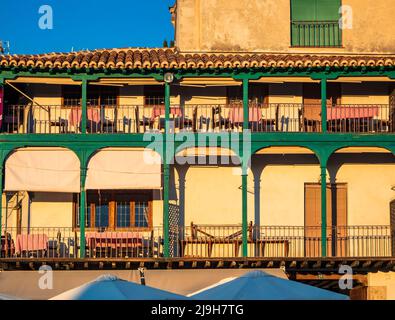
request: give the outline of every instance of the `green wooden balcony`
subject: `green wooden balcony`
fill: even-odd
[[[2,126],[2,133],[13,134],[76,134],[81,133],[81,122],[82,114],[81,107],[77,106],[47,105],[43,106],[33,105],[7,105],[5,109],[4,118]],[[101,106],[87,106],[87,134],[131,134],[151,132],[164,132],[165,126],[165,109],[163,105],[101,105]],[[322,132],[322,106],[317,104],[268,103],[270,104],[249,104],[249,128],[253,133],[276,132],[289,132],[293,133],[304,132]],[[177,132],[241,132],[243,128],[243,104],[192,104],[190,105],[171,105],[170,110],[171,131]],[[329,133],[394,133],[395,113],[393,107],[388,104],[343,104],[339,105],[328,105],[326,112],[326,126]]]

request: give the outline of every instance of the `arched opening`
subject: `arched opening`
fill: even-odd
[[[8,254],[28,257],[45,255],[53,257],[63,255],[76,256],[76,248],[68,242],[74,238],[72,231],[74,206],[72,201],[80,191],[80,162],[76,154],[69,149],[57,147],[29,147],[14,150],[5,161],[5,176],[3,206],[2,224],[4,228],[4,234],[8,237],[10,242],[14,242],[14,252],[9,251]]]
[[[330,239],[328,250],[333,256],[390,256],[393,247],[391,239],[391,213],[388,209],[394,196],[393,186],[395,179],[395,156],[387,149],[376,147],[352,147],[340,148],[329,158],[327,167],[329,175],[328,212],[328,218],[336,222],[336,229],[330,230],[327,235]]]
[[[270,257],[304,257],[319,256],[321,248],[321,232],[320,225],[321,221],[320,194],[316,189],[320,190],[320,163],[314,152],[310,149],[298,146],[272,146],[258,151],[251,157],[251,167],[254,190],[254,212],[256,231],[255,237],[260,240],[261,248],[255,251],[255,255]]]
[[[96,152],[90,159],[87,166],[87,174],[85,186],[87,192],[86,225],[87,229],[93,231],[101,230],[110,231],[128,231],[132,230],[149,231],[153,230],[155,224],[159,226],[162,222],[162,215],[160,203],[162,183],[161,168],[161,158],[159,154],[149,149],[139,148],[105,148]]]
[[[186,256],[213,257],[223,257],[240,255],[242,251],[237,249],[241,243],[242,201],[240,158],[233,151],[225,148],[207,147],[185,149],[177,153],[171,176],[171,202],[179,207],[179,224],[183,230],[180,235],[182,239],[181,255]],[[252,205],[252,194],[249,199]],[[235,241],[239,241],[236,247]],[[252,217],[248,216],[250,222]]]

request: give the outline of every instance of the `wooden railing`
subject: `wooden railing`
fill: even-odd
[[[1,258],[27,259],[32,257],[41,258],[79,258],[81,239],[80,231],[69,228],[43,228],[3,228],[4,232],[1,243]],[[321,250],[322,240],[320,227],[298,226],[254,226],[250,222],[247,232],[248,257],[283,258],[312,258],[321,257]],[[170,256],[188,258],[223,258],[242,257],[242,227],[238,225],[204,225],[192,224],[191,226],[170,228],[169,236]],[[115,258],[156,258],[163,257],[163,231],[161,227],[156,227],[149,231],[121,231],[87,230],[85,234],[86,242],[86,258],[92,258],[108,259]],[[395,253],[394,240],[390,226],[353,226],[331,227],[327,228],[327,257],[392,257]]]
[[[165,112],[163,104],[154,106],[88,106],[87,111],[87,134],[127,134],[151,132],[163,132],[165,125],[164,116]],[[81,107],[47,106],[20,106],[8,105],[5,109],[2,127],[2,132],[18,134],[26,133],[45,134],[51,133],[56,134],[81,133]],[[322,132],[322,104],[305,104],[272,103],[268,104],[249,104],[249,129],[254,132]],[[170,106],[170,128],[176,132],[241,132],[243,128],[243,104],[200,104],[198,105]],[[390,105],[382,104],[344,104],[342,105],[327,105],[327,124],[328,132],[335,133],[395,133],[395,110]]]

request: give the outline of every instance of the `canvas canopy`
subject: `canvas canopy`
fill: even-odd
[[[348,296],[336,293],[300,283],[294,281],[282,279],[262,271],[252,271],[233,280],[229,279],[210,287],[206,290],[195,293],[190,297],[200,300],[349,300]]]
[[[105,149],[96,153],[89,161],[88,166],[86,185],[86,189],[99,189],[103,190],[114,189],[118,190],[123,189],[157,189],[161,188],[161,158],[159,154],[147,149],[136,150],[130,149]]]
[[[78,157],[70,150],[59,148],[26,148],[20,149],[13,152],[6,161],[5,166],[5,191],[25,191],[48,192],[80,192],[80,163]]]
[[[102,275],[96,279],[83,285],[65,292],[50,299],[51,300],[178,300],[186,299],[188,298],[165,291],[123,280],[113,275]]]

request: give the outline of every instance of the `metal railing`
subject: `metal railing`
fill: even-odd
[[[72,228],[5,228],[1,243],[1,258],[79,258],[81,237],[79,231]],[[194,224],[190,226],[172,228],[169,233],[170,257],[199,258],[229,258],[242,256],[242,229],[240,225],[199,225]],[[286,258],[321,257],[322,240],[320,227],[292,226],[254,226],[250,224],[248,228],[248,257]],[[87,230],[85,234],[86,240],[86,258],[92,258],[109,259],[114,258],[154,258],[163,257],[163,245],[164,241],[162,227],[155,227],[151,230],[145,231],[125,231]],[[390,257],[394,255],[395,250],[390,226],[357,226],[329,227],[327,231],[326,248],[328,257]]]
[[[80,243],[80,237],[79,233],[71,228],[43,227],[25,228],[9,227],[4,229],[1,244],[1,258],[42,258],[46,257],[51,258],[78,258]]]
[[[339,104],[341,105],[327,106],[327,116],[328,132],[346,133],[393,133],[394,131],[395,110],[388,105],[384,104]]]
[[[272,226],[258,227],[250,225],[248,231],[248,257],[257,257],[279,258],[286,257],[298,258],[307,257],[318,257],[322,256],[321,252],[322,240],[320,227],[292,226]],[[392,256],[392,238],[389,226],[348,226],[346,227],[332,227],[327,229],[327,256],[332,257],[383,257]],[[180,232],[180,240],[179,255],[185,257],[201,257],[205,258],[214,257],[218,258],[227,257],[242,257],[242,232],[241,226],[220,226],[195,225],[183,228]]]
[[[291,21],[291,42],[292,46],[299,47],[342,47],[342,31],[339,24],[339,21]]]
[[[87,133],[102,134],[129,134],[151,132],[163,132],[165,125],[165,109],[163,105],[147,106],[109,106],[88,106],[87,111]],[[81,132],[82,122],[81,107],[49,106],[35,106],[10,105],[5,108],[2,131],[8,133],[64,134]],[[249,127],[252,132],[322,132],[322,109],[321,104],[296,104],[284,103],[254,104],[249,105]],[[243,127],[243,105],[236,104],[212,104],[186,105],[182,106],[174,105],[170,107],[170,128],[176,132],[241,132]],[[336,133],[395,133],[395,110],[390,105],[382,104],[327,105],[327,127],[329,132]]]

